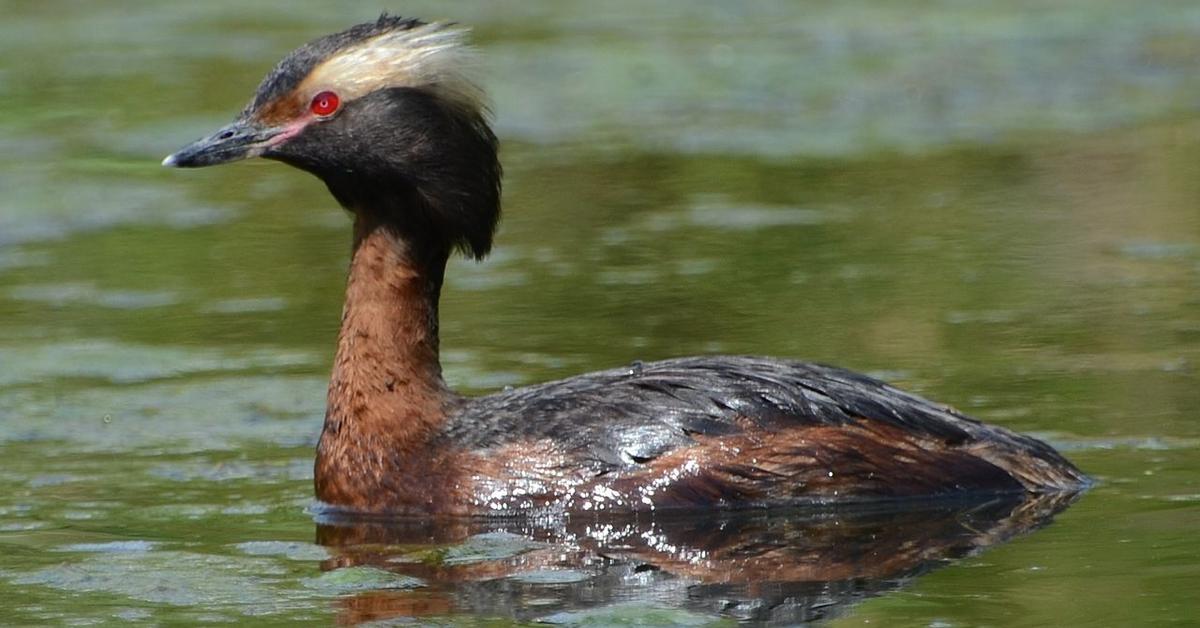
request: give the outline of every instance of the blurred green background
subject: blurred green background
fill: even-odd
[[[697,353],[750,353],[823,361],[866,371],[990,421],[1048,438],[1102,483],[1047,530],[955,565],[857,608],[836,625],[1175,625],[1200,618],[1200,380],[1200,5],[1193,1],[638,2],[410,2],[395,6],[305,1],[171,3],[0,0],[0,481],[0,609],[11,624],[329,622],[337,591],[306,585],[324,551],[310,544],[311,448],[319,428],[349,249],[348,219],[314,178],[271,162],[180,173],[159,168],[161,157],[232,118],[276,59],[306,40],[389,11],[472,25],[503,146],[506,212],[493,257],[482,263],[452,262],[442,306],[443,361],[451,384],[473,393],[642,360]]]

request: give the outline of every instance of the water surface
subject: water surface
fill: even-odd
[[[162,4],[6,1],[0,8],[0,440],[0,611],[12,624],[316,624],[420,618],[415,622],[709,625],[751,618],[853,625],[1170,625],[1200,617],[1200,384],[1200,8],[1193,2],[956,2],[564,3],[412,2],[396,10],[473,24],[504,147],[506,212],[493,257],[482,263],[453,261],[444,290],[442,340],[447,379],[472,393],[645,360],[700,353],[768,354],[833,363],[872,373],[982,418],[1051,440],[1101,483],[1068,509],[941,506],[915,513],[795,513],[733,521],[595,523],[581,528],[393,530],[315,523],[310,515],[312,449],[319,429],[349,247],[348,221],[315,179],[273,163],[184,172],[160,169],[161,156],[231,118],[272,63],[298,43],[377,14],[378,5],[293,2]],[[896,562],[848,561],[830,548],[851,546]],[[913,561],[895,547],[924,548]]]

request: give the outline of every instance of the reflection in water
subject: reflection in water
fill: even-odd
[[[748,620],[787,623],[834,617],[858,601],[896,589],[913,577],[1045,525],[1077,497],[1073,493],[1023,498],[1007,497],[981,503],[927,504],[921,510],[840,509],[817,512],[723,513],[702,517],[577,518],[541,525],[529,522],[470,520],[450,522],[358,520],[322,520],[317,525],[317,542],[330,548],[332,557],[322,565],[327,570],[353,566],[370,566],[421,579],[428,586],[412,591],[371,591],[341,600],[341,620],[347,624],[393,617],[468,613],[534,619],[630,602]]]

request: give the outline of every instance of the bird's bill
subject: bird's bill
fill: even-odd
[[[249,120],[239,119],[208,136],[185,146],[163,160],[162,165],[168,167],[202,167],[222,164],[258,156],[271,147],[279,144],[289,136],[291,130],[288,126],[277,127],[263,126]]]

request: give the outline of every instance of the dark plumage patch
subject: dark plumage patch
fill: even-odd
[[[558,443],[571,458],[603,472],[637,477],[656,468],[666,471],[691,459],[707,470],[686,481],[679,490],[731,502],[756,493],[768,501],[803,497],[807,485],[815,498],[852,494],[885,497],[922,492],[1070,488],[1086,485],[1086,477],[1041,441],[949,412],[944,408],[870,378],[834,367],[754,357],[712,356],[646,363],[638,373],[618,368],[473,399],[443,427],[439,447],[474,449],[494,447],[521,440],[546,439]],[[761,453],[763,465],[754,465],[751,450]],[[738,452],[736,460],[720,461],[729,452]]]
[[[435,94],[419,88],[398,87],[379,90],[347,104],[336,118],[310,126],[294,138],[263,155],[309,171],[321,178],[338,201],[368,223],[386,224],[407,236],[408,244],[425,248],[431,260],[441,258],[454,247],[477,259],[487,255],[500,214],[501,170],[497,157],[498,141],[479,112],[468,111],[441,101]]]

